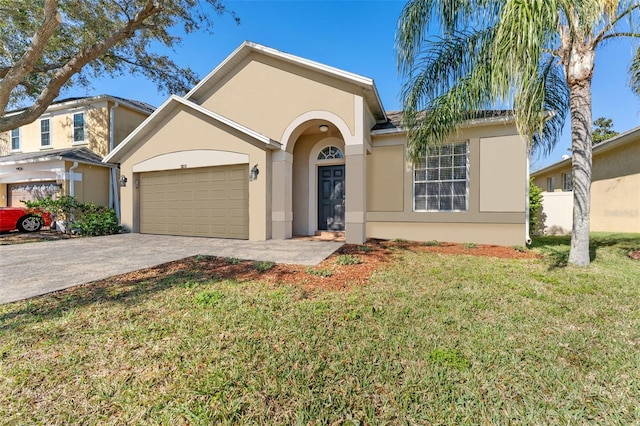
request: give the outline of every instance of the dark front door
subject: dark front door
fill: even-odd
[[[318,230],[340,231],[344,231],[345,193],[345,179],[344,175],[345,169],[345,165],[336,165],[334,166],[320,166],[318,169]]]

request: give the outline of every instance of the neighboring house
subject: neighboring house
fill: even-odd
[[[597,232],[640,232],[640,126],[593,146],[590,218],[590,230]],[[573,186],[571,174],[571,159],[570,157],[531,173],[535,184],[543,189],[543,212],[545,216],[545,234],[569,234],[572,228]]]
[[[286,239],[296,235],[313,235],[320,231],[344,231],[348,243],[360,243],[369,238],[448,241],[522,245],[527,238],[527,143],[517,132],[512,116],[498,113],[471,121],[440,149],[414,167],[406,160],[406,132],[399,123],[400,113],[385,113],[373,80],[246,41],[184,97],[172,96],[103,161],[119,165],[129,184],[122,188],[122,223],[133,232],[249,239]]]
[[[47,196],[73,195],[80,201],[113,207],[117,205],[117,172],[115,167],[101,162],[104,157],[153,112],[154,108],[144,103],[106,95],[101,96],[67,99],[54,102],[40,118],[34,122],[5,133],[0,133],[0,206],[21,206],[23,201],[29,201]],[[18,114],[18,110],[6,115]]]

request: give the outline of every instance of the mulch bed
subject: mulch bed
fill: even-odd
[[[376,270],[383,264],[391,260],[393,252],[399,250],[408,250],[449,255],[470,255],[475,256],[520,259],[540,258],[539,254],[526,250],[522,251],[509,247],[481,244],[471,247],[455,243],[441,243],[427,246],[420,243],[373,240],[369,240],[366,244],[358,245],[346,244],[318,265],[311,267],[299,265],[277,264],[262,272],[256,268],[256,262],[205,256],[192,257],[116,277],[110,278],[107,282],[138,282],[163,277],[169,274],[188,271],[199,280],[204,279],[234,279],[240,281],[262,281],[268,283],[300,286],[308,291],[321,290],[343,290],[365,284]],[[361,263],[350,265],[339,264],[338,260],[341,255],[357,256]]]

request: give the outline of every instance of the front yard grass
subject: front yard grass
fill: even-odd
[[[344,291],[307,292],[295,286],[269,285],[259,282],[200,280],[196,271],[178,273],[141,283],[120,283],[98,289],[89,286],[56,295],[0,306],[0,419],[7,424],[519,424],[640,424],[640,263],[627,257],[629,250],[640,250],[640,235],[594,235],[591,267],[582,269],[565,266],[569,239],[558,237],[539,239],[533,244],[543,259],[516,260],[395,250],[395,260],[376,273],[369,284]]]

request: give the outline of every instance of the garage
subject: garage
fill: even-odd
[[[248,178],[249,172],[247,164],[147,172],[139,174],[140,204],[140,233],[188,236],[194,236],[245,239],[249,239]]]
[[[61,194],[61,186],[54,181],[37,181],[39,182],[34,182],[18,184],[8,184],[8,206],[13,207],[23,207],[24,205],[23,201],[35,201],[50,196],[54,199],[58,198]]]

